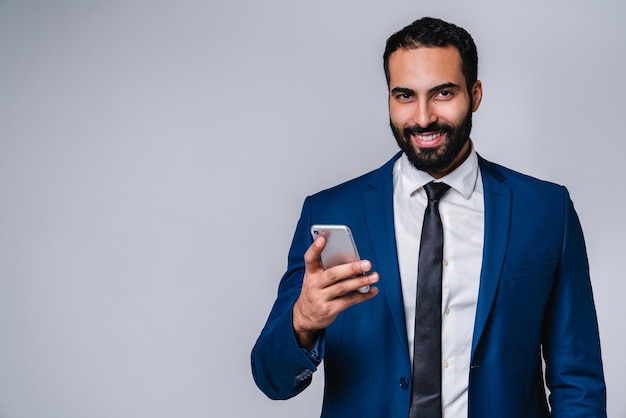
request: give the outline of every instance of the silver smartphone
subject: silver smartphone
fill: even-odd
[[[311,228],[311,233],[313,240],[322,235],[326,240],[326,245],[321,254],[320,259],[323,266],[326,269],[339,265],[354,262],[360,260],[356,246],[349,227],[345,225],[313,225]],[[367,293],[369,290],[369,284],[358,289],[359,293]]]

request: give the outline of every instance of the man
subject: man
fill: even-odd
[[[528,177],[487,161],[478,156],[470,139],[472,113],[478,109],[482,98],[482,84],[477,78],[477,51],[471,36],[463,29],[437,19],[422,18],[388,38],[383,60],[388,87],[391,129],[402,152],[376,171],[306,198],[290,251],[287,271],[280,283],[278,297],[252,353],[252,370],[257,385],[272,399],[287,399],[307,387],[317,367],[323,359],[326,377],[322,417],[510,417],[605,417],[605,390],[596,317],[582,232],[566,188]],[[312,224],[345,224],[350,227],[363,260],[324,270],[318,259],[326,243],[323,237],[312,242],[309,230]],[[355,291],[366,284],[372,285],[366,294]],[[546,400],[544,381],[551,395]],[[433,188],[441,189],[434,198]]]

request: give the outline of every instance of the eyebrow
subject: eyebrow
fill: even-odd
[[[396,87],[391,90],[391,93],[403,93],[409,95],[414,95],[415,93],[416,92],[412,89],[401,87]]]
[[[451,82],[449,82],[434,87],[430,89],[429,88],[429,93],[431,93],[438,92],[443,90],[448,89],[460,90],[462,88],[459,85]]]
[[[462,88],[459,85],[451,82],[447,82],[449,83],[445,83],[433,87],[428,90],[429,93],[433,93],[448,89],[460,90]],[[394,87],[391,91],[391,93],[402,93],[410,95],[414,95],[416,93],[413,89],[401,87]]]

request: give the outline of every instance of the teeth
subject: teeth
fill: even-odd
[[[436,137],[437,138],[442,134],[440,133],[432,133],[434,134],[422,135],[417,135],[418,139],[425,142],[433,141]]]

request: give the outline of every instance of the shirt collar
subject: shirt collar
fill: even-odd
[[[469,156],[463,161],[461,165],[451,172],[436,181],[444,182],[463,195],[465,199],[469,199],[474,191],[479,172],[478,158],[472,142]],[[419,190],[426,184],[435,180],[431,175],[424,171],[416,169],[409,161],[405,153],[401,155],[397,167],[399,176],[396,179],[400,181],[397,185],[401,187],[401,195],[409,197]]]

